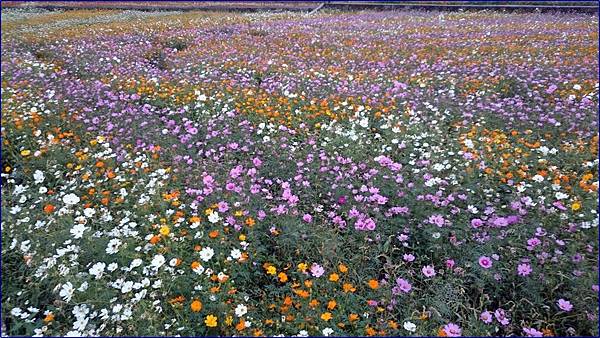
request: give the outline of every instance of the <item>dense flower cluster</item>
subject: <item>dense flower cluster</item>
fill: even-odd
[[[598,335],[598,120],[598,16],[583,14],[543,14],[400,12],[321,12],[317,14],[98,11],[34,12],[3,10],[2,53],[2,332],[23,335],[295,335],[441,335]]]

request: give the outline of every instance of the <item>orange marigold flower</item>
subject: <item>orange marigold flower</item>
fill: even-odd
[[[347,273],[348,271],[348,270],[347,266],[343,264],[339,264],[338,267],[339,271],[343,273]]]
[[[372,279],[368,281],[368,284],[371,289],[377,289],[379,286],[379,284],[377,280],[373,279]]]
[[[209,233],[209,237],[214,239],[215,238],[219,235],[219,231],[218,230],[214,230]]]
[[[194,300],[191,304],[190,306],[192,311],[194,312],[198,312],[201,311],[202,307],[202,303],[198,300]]]
[[[55,206],[51,204],[46,204],[48,205],[45,205],[43,209],[45,213],[49,214],[53,212],[55,210]]]
[[[157,235],[155,235],[150,239],[150,243],[154,245],[160,241],[161,237]]]
[[[350,322],[353,322],[358,320],[359,318],[358,314],[355,314],[353,313],[348,316],[350,317],[348,317]]]
[[[347,293],[350,292],[355,292],[356,290],[353,286],[352,284],[348,283],[344,283],[343,286],[343,291]]]
[[[255,225],[255,221],[252,217],[248,217],[247,219],[246,217],[245,224],[251,227]]]
[[[279,281],[283,283],[287,282],[288,281],[288,277],[284,272],[280,272],[278,275]]]
[[[44,317],[43,321],[46,323],[53,321],[55,317],[53,313],[51,312],[49,313]]]
[[[330,312],[326,312],[322,314],[321,314],[320,318],[325,321],[329,321],[332,317],[332,314]]]
[[[335,273],[331,273],[329,277],[329,281],[333,282],[337,282],[339,279],[339,275]]]
[[[327,309],[330,310],[336,309],[335,308],[337,304],[335,300],[330,300],[327,305]]]

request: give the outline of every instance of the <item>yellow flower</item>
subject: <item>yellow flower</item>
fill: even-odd
[[[213,212],[214,211],[210,208],[209,208],[205,210],[205,215],[211,215]]]
[[[275,267],[273,266],[269,266],[267,269],[267,274],[274,275],[275,275],[277,271]]]
[[[207,327],[216,327],[217,325],[217,317],[212,315],[208,315],[204,321]]]
[[[162,227],[161,225],[160,231],[159,229],[160,234],[164,236],[168,236],[170,233],[170,228],[168,226],[164,225]]]
[[[240,234],[238,238],[239,238],[240,241],[244,241],[246,240],[246,236],[244,234]]]
[[[305,263],[299,263],[298,266],[298,270],[302,272],[304,272],[308,269],[308,265]]]
[[[31,154],[31,151],[29,150],[23,150],[19,153],[23,156],[27,156]]]
[[[332,314],[330,312],[327,312],[323,313],[320,317],[321,319],[325,321],[329,321],[332,317]]]
[[[573,203],[571,207],[572,210],[575,211],[579,210],[581,207],[581,203],[577,201]]]
[[[225,324],[228,326],[231,326],[233,322],[233,317],[231,316],[227,316],[225,320]]]
[[[239,211],[235,211],[234,214],[235,216],[239,217],[243,216],[243,211],[241,210],[237,210]]]

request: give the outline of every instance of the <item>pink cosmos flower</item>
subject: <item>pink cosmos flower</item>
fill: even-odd
[[[436,273],[434,267],[430,265],[429,265],[422,267],[422,273],[427,277],[432,277],[436,275]]]
[[[453,323],[447,323],[443,328],[444,331],[448,337],[460,337],[462,333],[462,332],[461,328],[457,325]]]
[[[525,276],[529,275],[532,271],[531,267],[529,264],[525,263],[521,264],[519,264],[517,268],[518,274],[518,275]]]
[[[308,223],[312,222],[312,216],[309,214],[304,214],[303,217],[303,222],[304,220],[307,224]]]
[[[489,324],[493,321],[493,319],[492,315],[489,311],[485,310],[487,311],[482,312],[480,316],[480,318],[484,323]]]
[[[572,310],[573,306],[569,301],[561,298],[561,299],[558,300],[557,303],[560,309],[566,312],[568,312]]]
[[[323,267],[316,263],[313,263],[311,266],[310,271],[313,276],[313,277],[318,278],[324,274],[324,272],[325,272]]]
[[[492,267],[492,261],[489,257],[485,256],[481,256],[479,259],[479,262],[480,266],[486,269],[488,269]]]

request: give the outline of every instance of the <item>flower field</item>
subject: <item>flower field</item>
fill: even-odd
[[[393,12],[244,13],[93,10],[49,11],[30,9],[2,9],[2,333],[10,335],[79,335],[398,336],[516,336],[598,335],[598,15],[570,13],[434,12],[409,11]]]

